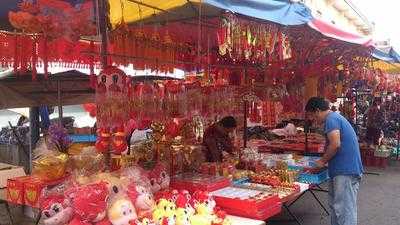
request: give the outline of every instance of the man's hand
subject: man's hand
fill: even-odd
[[[318,168],[323,168],[327,165],[326,164],[323,160],[319,159],[320,160],[315,161],[315,167]]]

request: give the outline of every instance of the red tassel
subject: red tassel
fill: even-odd
[[[44,71],[44,75],[45,79],[48,79],[48,62],[47,45],[47,37],[44,38],[43,49],[43,61]]]
[[[37,71],[36,67],[37,61],[36,42],[36,40],[37,39],[33,38],[32,47],[32,59],[31,63],[32,73],[32,80],[35,81],[37,80]]]
[[[21,46],[20,49],[21,65],[21,69],[20,69],[23,74],[27,73],[28,69],[28,50],[29,41],[27,36],[22,36]]]
[[[90,55],[89,61],[90,71],[90,84],[93,89],[95,88],[96,84],[96,75],[94,73],[94,55]],[[94,53],[95,50],[94,49],[95,45],[94,47],[94,42],[92,41],[90,41],[90,52],[93,53]]]
[[[18,69],[19,59],[18,55],[19,57],[18,51],[19,53],[18,44],[18,36],[19,35],[15,34],[14,41],[15,46],[14,47],[14,66],[13,64],[14,69],[14,73],[18,74]]]

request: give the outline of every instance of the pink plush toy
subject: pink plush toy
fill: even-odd
[[[142,219],[143,218],[151,218],[152,216],[151,214],[153,209],[155,205],[155,203],[153,195],[150,190],[140,185],[134,184],[136,183],[132,183],[128,185],[127,189],[127,193],[130,199],[133,203],[136,209],[138,216],[138,218]]]
[[[68,203],[68,202],[63,195],[51,195],[44,198],[41,203],[43,224],[48,225],[63,225],[68,223],[72,218],[73,214],[73,210]]]
[[[149,172],[149,176],[151,187],[152,192],[155,193],[163,189],[167,189],[169,187],[170,183],[170,178],[167,172],[166,166],[161,163],[157,163],[157,165]]]

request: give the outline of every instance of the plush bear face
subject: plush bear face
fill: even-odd
[[[44,224],[47,225],[63,225],[69,222],[71,219],[73,215],[73,209],[69,206],[66,203],[65,199],[63,197],[57,198],[59,197],[49,197],[45,200],[45,204],[41,207],[43,208],[42,212],[42,216]]]
[[[128,225],[133,222],[137,219],[137,216],[136,211],[132,203],[129,199],[122,198],[112,202],[110,207],[108,210],[108,217],[110,221],[113,225]]]

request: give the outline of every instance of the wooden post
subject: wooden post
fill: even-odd
[[[107,25],[107,21],[108,19],[106,15],[107,15],[107,0],[97,0],[98,12],[98,19],[97,23],[99,32],[100,32],[101,42],[101,48],[100,52],[102,68],[105,68],[108,64],[108,44]],[[111,170],[111,152],[110,154],[111,149],[107,149],[109,150],[104,153],[106,170]]]
[[[39,107],[33,107],[29,109],[30,128],[30,138],[29,157],[29,165],[28,170],[30,170],[26,172],[30,173],[32,170],[32,153],[36,146],[36,144],[40,137],[40,129],[39,124],[40,126],[39,119]]]
[[[243,125],[244,123],[243,141],[243,147],[246,148],[247,146],[247,127],[248,111],[248,101],[246,100],[244,100],[244,120]],[[248,78],[246,74],[246,69],[244,69],[244,77],[245,85],[248,85]]]

